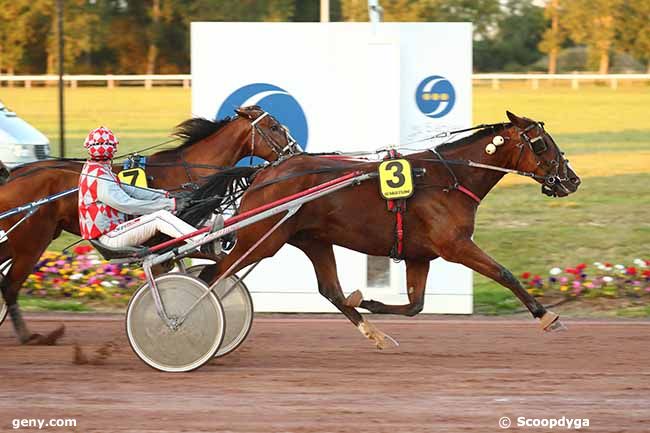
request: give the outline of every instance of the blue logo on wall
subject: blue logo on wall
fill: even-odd
[[[228,116],[234,115],[234,109],[243,106],[257,105],[272,115],[282,124],[288,127],[292,135],[302,148],[306,150],[308,143],[308,126],[306,117],[301,107],[295,98],[289,94],[286,90],[274,85],[266,83],[255,83],[241,87],[228,96],[219,109],[216,116],[217,119],[222,119]]]
[[[442,76],[435,75],[426,78],[418,85],[415,96],[417,105],[421,112],[428,117],[433,118],[441,118],[450,112],[454,106],[455,102],[455,91],[451,82]]]

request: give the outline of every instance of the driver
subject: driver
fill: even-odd
[[[195,232],[196,228],[176,217],[172,212],[177,213],[188,205],[187,200],[171,197],[167,191],[139,188],[122,183],[112,171],[112,159],[116,152],[119,141],[110,130],[102,126],[90,132],[84,143],[89,155],[80,175],[78,199],[80,228],[83,239],[97,239],[103,244],[112,248],[120,248],[141,245],[158,233],[175,238]],[[201,234],[186,240],[187,243],[195,243],[205,235]],[[219,227],[215,224],[212,231]]]

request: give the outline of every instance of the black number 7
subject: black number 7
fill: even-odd
[[[126,179],[130,178],[132,179],[129,181],[126,182],[132,186],[135,186],[137,183],[138,177],[139,179],[140,171],[138,170],[133,170],[129,171],[124,171],[122,172],[122,176]]]

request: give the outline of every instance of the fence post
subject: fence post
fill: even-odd
[[[182,81],[182,85],[183,89],[188,89],[190,88],[190,84],[188,79],[183,79]]]
[[[579,89],[579,80],[576,78],[572,78],[571,83],[571,85],[572,89],[576,90]],[[574,72],[574,76],[578,75],[577,74],[577,72]]]
[[[611,81],[611,87],[614,91],[615,90],[618,88],[618,82],[617,78],[612,78]]]
[[[31,88],[31,80],[25,80],[25,88]]]
[[[498,90],[500,87],[500,83],[498,78],[492,78],[492,89],[494,90]]]
[[[533,78],[531,83],[532,85],[532,89],[536,90],[539,89],[539,79],[535,78]]]
[[[152,87],[152,80],[148,78],[144,81],[145,90],[146,89],[151,89]]]
[[[112,74],[108,74],[107,86],[109,89],[113,89],[115,86],[115,82],[113,78],[112,79]]]
[[[78,86],[78,81],[76,80],[70,80],[70,87],[74,89],[76,89]]]

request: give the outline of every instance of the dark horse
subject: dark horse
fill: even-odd
[[[357,186],[341,190],[306,204],[235,268],[235,272],[266,257],[271,257],[286,243],[296,246],[306,254],[315,268],[320,293],[333,303],[368,338],[381,348],[387,344],[387,336],[366,321],[354,307],[360,307],[375,313],[386,313],[413,316],[423,309],[425,287],[430,261],[440,257],[452,262],[460,263],[490,278],[511,290],[524,304],[545,330],[555,330],[561,327],[557,315],[547,310],[525,290],[511,272],[480,249],[472,240],[478,204],[506,173],[498,169],[526,172],[542,184],[542,191],[551,196],[565,196],[577,190],[580,180],[541,123],[508,113],[509,123],[491,125],[465,138],[425,151],[406,156],[414,168],[425,169],[426,173],[417,179],[415,193],[409,200],[404,217],[405,238],[403,256],[406,262],[408,305],[388,305],[372,300],[364,300],[358,291],[346,299],[339,283],[332,246],[337,245],[375,256],[388,256],[395,242],[395,215],[387,210],[386,201],[380,197],[376,180],[367,181]],[[335,178],[343,173],[357,170],[368,172],[377,170],[377,163],[363,163],[305,155],[295,156],[259,172],[243,197],[239,211],[243,212]],[[237,246],[223,260],[203,270],[201,278],[213,282],[234,263],[280,219],[281,214],[239,230]],[[489,169],[470,166],[470,162],[493,166]]]
[[[150,187],[171,190],[178,189],[180,184],[202,182],[205,178],[224,166],[230,166],[246,156],[253,155],[272,161],[285,154],[297,151],[285,127],[258,107],[247,107],[236,110],[236,118],[215,122],[202,119],[189,119],[178,126],[175,135],[185,140],[179,148],[162,151],[148,157],[146,170]],[[51,344],[62,335],[62,327],[47,336],[30,333],[19,310],[17,299],[20,288],[49,244],[60,235],[63,230],[79,236],[77,193],[40,207],[37,212],[9,234],[9,242],[0,244],[0,266],[12,259],[12,264],[5,278],[0,274],[0,287],[20,343]],[[0,188],[0,212],[77,186],[82,162],[65,160],[51,160],[24,165],[14,169],[7,184]],[[0,228],[6,231],[22,217],[18,216],[0,221]]]

